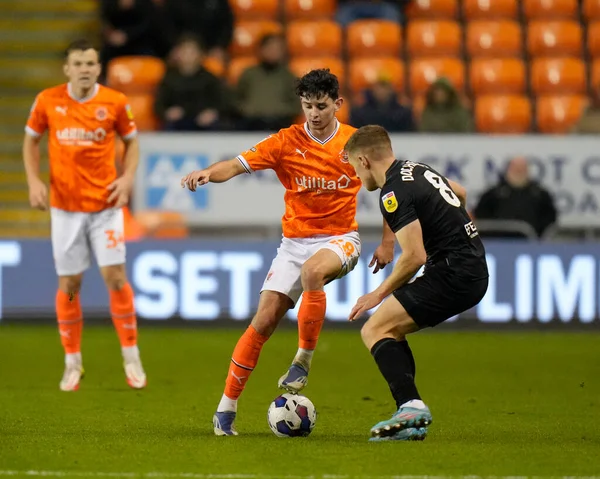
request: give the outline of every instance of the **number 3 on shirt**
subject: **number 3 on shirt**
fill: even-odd
[[[461,204],[459,199],[449,186],[436,174],[429,170],[425,170],[424,176],[439,192],[446,202],[455,207],[460,207]]]

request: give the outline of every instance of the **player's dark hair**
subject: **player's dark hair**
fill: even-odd
[[[346,153],[351,153],[359,151],[372,150],[387,150],[392,151],[391,139],[387,131],[382,127],[378,125],[366,125],[356,130],[346,143],[344,149]]]
[[[67,59],[72,52],[77,51],[86,51],[92,49],[99,53],[98,49],[94,45],[93,43],[86,39],[79,39],[70,43],[65,50],[64,54],[64,58]]]
[[[309,99],[317,99],[328,95],[332,100],[337,100],[339,96],[339,82],[337,77],[327,69],[315,69],[306,74],[298,80],[295,91],[297,96]]]

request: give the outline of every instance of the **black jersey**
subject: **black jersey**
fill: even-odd
[[[386,182],[381,190],[381,210],[389,226],[395,233],[408,224],[418,219],[421,225],[424,245],[427,255],[427,264],[431,265],[450,257],[475,258],[484,260],[485,251],[478,233],[467,212],[445,178],[429,166],[409,161],[395,161],[386,173]]]

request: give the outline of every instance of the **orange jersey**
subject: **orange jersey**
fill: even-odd
[[[286,190],[285,195],[285,213],[282,219],[283,235],[289,238],[303,238],[321,235],[340,235],[359,229],[356,220],[357,194],[362,185],[352,166],[344,159],[343,150],[346,142],[356,129],[338,122],[336,129],[329,139],[320,141],[310,133],[307,125],[294,125],[267,138],[237,157],[248,173],[258,170],[273,169]]]
[[[48,129],[48,138],[50,173],[50,206],[67,211],[96,212],[111,207],[106,203],[110,192],[106,189],[117,177],[115,162],[115,138],[117,134],[126,139],[135,135],[137,131],[126,97],[121,93],[97,84],[92,94],[87,99],[79,100],[72,95],[69,83],[41,91],[32,107],[25,131],[31,136],[40,136]]]

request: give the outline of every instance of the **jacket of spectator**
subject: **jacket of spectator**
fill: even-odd
[[[421,132],[436,133],[466,133],[472,131],[472,120],[470,112],[462,105],[459,97],[456,91],[450,82],[444,78],[440,78],[432,84],[427,92],[426,101],[426,105],[423,111],[419,128]]]
[[[357,128],[367,125],[376,124],[380,125],[390,132],[410,132],[415,130],[413,118],[412,109],[400,104],[397,95],[390,84],[386,82],[378,82],[372,89],[366,90],[364,94],[365,100],[365,105],[352,108],[351,113],[351,124]]]
[[[140,55],[155,52],[155,35],[156,31],[154,6],[151,0],[102,0],[101,7],[101,16],[103,21],[104,44],[110,49],[111,57],[123,55]]]

